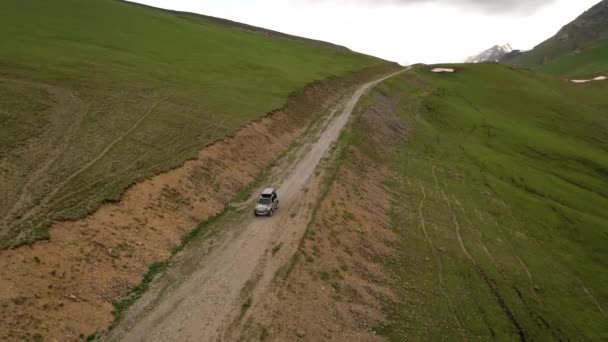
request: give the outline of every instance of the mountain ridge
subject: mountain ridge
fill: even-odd
[[[495,45],[492,47],[483,51],[480,53],[469,57],[464,60],[464,63],[470,63],[493,62],[497,62],[501,61],[503,57],[510,53],[514,51],[510,43],[503,45]]]
[[[608,0],[603,0],[580,15],[574,20],[564,26],[553,36],[539,44],[530,51],[524,52],[508,61],[513,64],[528,67],[537,67],[544,68],[552,73],[563,74],[582,72],[592,74],[605,70],[608,66],[604,63],[600,63],[592,68],[582,68],[581,64],[590,62],[584,60],[588,58],[597,59],[593,57],[584,56],[590,53],[598,53],[597,57],[607,59],[608,56],[602,46],[608,45]],[[552,63],[565,64],[558,67],[551,67]],[[570,62],[560,62],[563,58],[573,60]],[[590,51],[598,48],[603,51],[598,52]],[[582,71],[572,71],[573,68]]]

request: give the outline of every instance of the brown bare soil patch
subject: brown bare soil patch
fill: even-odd
[[[139,282],[148,265],[156,261],[168,258],[172,247],[178,245],[182,236],[208,217],[222,211],[228,200],[232,198],[300,134],[302,129],[294,126],[284,112],[278,112],[244,128],[234,137],[213,145],[201,151],[197,160],[190,161],[181,167],[131,187],[120,202],[105,205],[94,214],[80,221],[58,223],[50,230],[51,242],[43,242],[27,247],[4,251],[0,256],[3,284],[0,296],[5,306],[2,310],[3,331],[8,331],[7,339],[27,337],[35,326],[41,336],[76,337],[82,333],[88,334],[111,324],[113,319],[111,302],[126,295]]]
[[[392,246],[397,238],[389,226],[390,192],[382,182],[392,175],[388,168],[376,162],[377,158],[385,158],[391,151],[391,146],[405,135],[405,128],[393,114],[391,101],[384,98],[380,106],[366,109],[353,129],[359,142],[349,146],[345,152],[345,157],[327,194],[320,204],[314,220],[309,228],[290,269],[277,278],[273,288],[251,311],[240,337],[245,340],[262,340],[285,341],[289,340],[324,341],[334,340],[353,341],[373,341],[382,339],[373,330],[387,321],[382,308],[385,302],[396,300],[395,296],[390,289],[391,277],[383,268],[383,261],[392,256],[394,252]]]
[[[377,74],[379,70],[369,70],[343,79],[317,83],[296,94],[286,109],[271,114],[244,127],[235,134],[200,151],[197,159],[186,162],[183,166],[151,178],[129,188],[118,202],[105,204],[89,217],[77,221],[55,223],[50,230],[50,240],[0,252],[0,340],[77,340],[90,334],[107,328],[113,321],[113,302],[127,295],[141,280],[149,265],[170,256],[172,248],[180,244],[181,238],[202,221],[222,211],[226,205],[302,133],[311,116],[331,104],[352,86]]]

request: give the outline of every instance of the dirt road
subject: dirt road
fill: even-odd
[[[213,341],[230,339],[238,325],[239,319],[264,291],[281,268],[287,267],[300,242],[313,215],[313,209],[321,194],[323,169],[320,165],[325,157],[331,155],[331,147],[347,123],[356,104],[363,94],[376,84],[403,71],[360,86],[350,97],[336,107],[332,115],[320,123],[289,152],[279,160],[271,172],[270,180],[277,187],[282,206],[272,218],[253,218],[251,199],[223,217],[215,224],[222,227],[211,236],[191,242],[184,251],[177,255],[169,269],[152,284],[151,288],[128,312],[122,322],[104,338],[110,341]]]

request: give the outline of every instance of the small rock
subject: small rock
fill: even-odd
[[[306,333],[304,330],[300,329],[299,329],[297,330],[296,331],[296,336],[300,338],[301,338],[305,337]]]
[[[110,256],[114,258],[115,258],[119,257],[119,253],[114,249],[112,248],[108,248],[107,253]]]

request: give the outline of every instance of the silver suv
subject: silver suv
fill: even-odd
[[[279,206],[279,202],[277,194],[275,189],[271,188],[266,188],[262,193],[258,199],[255,206],[254,213],[256,217],[261,215],[268,216],[272,216],[275,210],[277,210]]]

